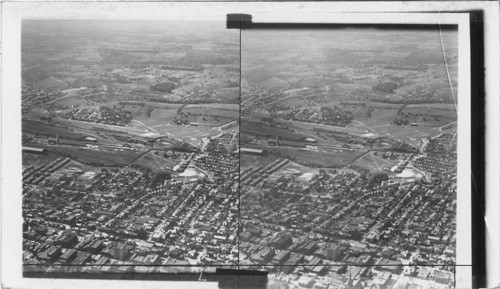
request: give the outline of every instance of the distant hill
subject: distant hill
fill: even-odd
[[[55,77],[48,77],[36,83],[37,85],[42,87],[45,89],[64,89],[68,88],[68,84],[62,80],[54,78]]]
[[[267,89],[285,90],[290,88],[290,84],[287,82],[283,80],[274,77],[269,79],[268,79],[258,84],[261,86]]]
[[[272,73],[268,69],[262,68],[256,68],[247,71],[243,71],[243,76],[245,80],[246,81],[250,84],[253,84],[261,82],[266,80],[272,77]]]
[[[31,68],[23,68],[22,73],[22,81],[30,84],[38,82],[50,77],[50,73],[45,70],[44,68],[40,67],[33,67]]]
[[[74,81],[72,85],[72,87],[97,87],[106,84],[105,82],[96,78],[88,77],[84,78],[79,78]]]

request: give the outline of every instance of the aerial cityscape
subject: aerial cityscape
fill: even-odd
[[[404,288],[453,288],[456,238],[456,120],[457,48],[455,32],[382,30],[372,29],[340,29],[336,30],[242,30],[242,78],[240,140],[240,223],[240,265],[266,268],[278,281],[302,288]]]
[[[405,30],[367,28],[280,30],[227,30],[223,21],[22,20],[22,53],[23,269],[25,273],[50,272],[101,274],[108,273],[179,273],[208,274],[222,268],[268,272],[264,288],[453,288],[455,283],[457,179],[457,31]]]

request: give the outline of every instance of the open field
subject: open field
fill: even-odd
[[[318,174],[320,169],[316,168],[311,168],[303,166],[290,162],[281,169],[276,172],[272,173],[268,178],[268,180],[276,182],[280,178],[284,176],[294,176],[297,180],[304,181],[308,181],[314,176]]]
[[[308,167],[294,163],[295,162],[290,162],[284,166],[282,170],[290,172],[296,172],[302,174],[308,172],[312,172],[317,173],[318,171],[318,169],[314,168],[312,169]]]
[[[416,126],[418,127],[408,125],[403,127],[389,124],[381,124],[377,126],[372,126],[371,129],[382,135],[386,135],[387,134],[397,139],[401,139],[412,138],[417,140],[422,138],[429,137],[438,136],[440,132],[438,128],[427,126]]]
[[[172,123],[176,117],[177,113],[177,109],[152,109],[149,117],[143,113],[139,113],[139,111],[134,115],[134,119],[143,123],[152,128],[156,128],[156,127],[168,124],[172,124]],[[142,108],[143,112],[147,110],[147,108]]]
[[[238,119],[239,115],[239,110],[230,110],[215,108],[191,107],[184,107],[181,112],[188,115],[187,117],[191,122],[204,123],[219,126],[228,122],[232,120]]]
[[[57,159],[59,156],[54,154],[40,155],[33,154],[29,153],[22,153],[22,164],[23,166],[27,166],[35,164],[44,164],[49,163]],[[41,147],[39,146],[34,146],[37,147]]]
[[[360,119],[359,120],[366,126],[370,128],[371,127],[380,125],[385,124],[390,124],[394,119],[397,115],[397,109],[375,109],[371,114],[371,118],[364,117]],[[359,119],[356,119],[352,122],[355,122]]]
[[[240,168],[244,168],[252,166],[265,166],[271,163],[277,159],[277,157],[270,155],[264,157],[251,155],[241,153],[239,154],[240,158]]]
[[[371,171],[375,171],[379,172],[385,170],[385,169],[389,169],[396,164],[397,164],[398,160],[385,159],[378,156],[373,152],[369,152],[362,157],[356,160],[353,164],[370,170]]]
[[[97,150],[82,149],[70,147],[56,146],[46,146],[42,148],[44,148],[51,152],[61,155],[66,156],[77,161],[85,163],[85,162],[94,164],[98,165],[117,166],[124,166],[129,164],[133,161],[140,156],[145,153],[145,151],[121,150],[114,150],[112,149],[95,151]]]
[[[136,107],[133,112],[135,121],[142,124],[142,128],[146,128],[161,134],[171,134],[177,137],[180,127],[187,131],[194,132],[195,136],[200,134],[204,136],[212,135],[211,131],[220,126],[238,118],[238,111],[237,106],[231,105],[220,105],[220,107],[212,104],[175,106],[171,106],[165,105],[164,108],[149,107],[149,103],[143,107]],[[185,137],[186,134],[182,133],[178,137]],[[136,122],[132,125],[137,126]]]
[[[349,164],[365,152],[342,150],[326,152],[320,152],[279,146],[277,147],[259,147],[252,145],[248,146],[252,148],[265,149],[270,155],[289,159],[303,165],[314,167],[341,167]]]
[[[161,132],[176,139],[193,138],[197,139],[207,137],[218,135],[221,132],[214,127],[204,126],[177,125],[171,124],[167,124],[156,128],[160,129]]]
[[[154,153],[156,152],[151,151],[138,158],[134,163],[135,164],[139,164],[143,166],[151,168],[153,171],[157,171],[168,170],[170,169],[178,163],[178,160],[173,159],[169,159],[162,156],[163,152],[160,151],[158,155]]]

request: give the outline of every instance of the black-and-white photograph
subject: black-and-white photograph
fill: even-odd
[[[317,284],[321,289],[326,284],[342,284],[350,278],[361,283],[352,288],[364,288],[374,285],[391,286],[405,280],[416,280],[417,288],[448,288],[453,286],[456,245],[457,143],[457,85],[458,39],[456,26],[445,30],[439,27],[424,29],[358,28],[354,26],[346,28],[242,30],[241,157],[241,224],[240,244],[241,266],[257,264],[270,269],[281,282],[292,284]],[[376,265],[352,270],[346,270],[349,264]],[[425,266],[434,264],[441,265],[431,268]],[[402,267],[409,264],[424,266]]]
[[[107,282],[150,282],[164,288],[373,289],[434,289],[466,288],[472,284],[472,251],[471,152],[471,79],[469,14],[367,13],[353,21],[354,14],[288,13],[284,12],[237,14],[241,11],[210,8],[217,17],[190,17],[183,4],[176,4],[183,17],[146,17],[147,8],[140,17],[79,16],[73,9],[63,18],[47,9],[42,13],[7,14],[14,24],[6,29],[16,35],[2,54],[16,55],[18,79],[2,87],[2,100],[6,92],[19,94],[9,103],[13,126],[8,128],[17,144],[7,149],[19,158],[7,180],[12,192],[10,206],[2,201],[3,218],[13,215],[8,241],[14,240],[17,281],[30,287],[39,280],[92,280],[121,279]],[[228,14],[245,25],[228,25]],[[198,4],[192,13],[202,13]],[[2,222],[2,236],[8,230]]]
[[[24,267],[26,272],[52,270],[59,264],[64,271],[147,272],[159,270],[165,273],[195,265],[235,265],[237,260],[238,173],[239,53],[239,32],[225,29],[225,22],[165,21],[27,20],[22,22],[22,82],[23,224]],[[139,265],[166,265],[143,267]]]

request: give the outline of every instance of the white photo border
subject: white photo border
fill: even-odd
[[[22,255],[21,174],[22,170],[21,157],[21,105],[20,101],[21,75],[20,55],[21,19],[154,19],[177,20],[217,20],[224,21],[227,13],[246,13],[254,15],[254,21],[267,21],[267,17],[277,22],[285,22],[293,17],[294,22],[405,24],[457,24],[459,28],[459,61],[458,156],[458,172],[457,243],[457,265],[463,265],[463,274],[458,270],[462,266],[457,266],[457,288],[470,288],[472,283],[470,275],[471,256],[471,239],[470,174],[471,153],[470,124],[470,64],[469,19],[467,13],[380,13],[388,10],[399,11],[424,10],[418,5],[410,5],[410,9],[390,3],[360,3],[356,5],[344,3],[264,3],[224,3],[135,2],[9,2],[2,5],[2,123],[2,285],[15,288],[56,288],[67,287],[84,288],[97,285],[102,288],[123,288],[123,281],[132,288],[138,285],[137,281],[38,279],[22,277]],[[143,288],[165,288],[165,282],[152,281],[140,284]],[[176,282],[175,287],[194,288],[199,282]],[[363,17],[353,17],[357,11],[364,11]],[[442,11],[448,6],[443,5]],[[206,283],[203,288],[209,288]]]

